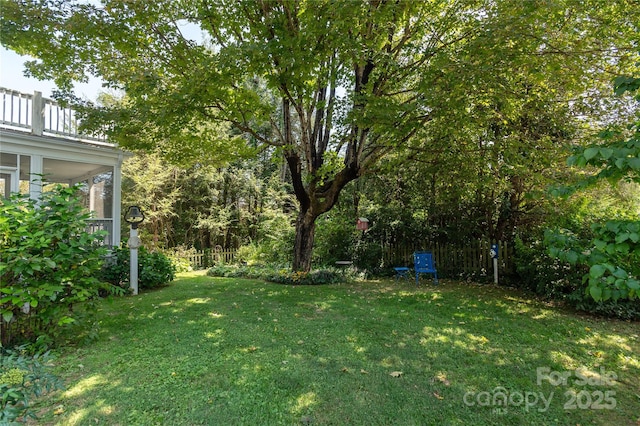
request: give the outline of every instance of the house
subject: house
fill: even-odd
[[[47,183],[80,184],[84,195],[84,202],[94,215],[87,227],[91,230],[104,230],[109,232],[104,244],[115,246],[120,245],[121,211],[121,169],[123,161],[131,155],[101,137],[89,136],[78,133],[78,121],[73,110],[59,106],[55,101],[43,98],[41,93],[27,94],[0,87],[1,104],[0,109],[0,196],[8,197],[13,191],[27,194],[37,200]]]

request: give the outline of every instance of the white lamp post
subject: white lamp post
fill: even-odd
[[[138,249],[142,243],[139,238],[137,229],[139,224],[144,220],[144,215],[139,206],[130,206],[127,211],[124,217],[125,221],[130,224],[130,236],[128,242],[128,246],[130,249],[130,287],[134,295],[138,295]]]

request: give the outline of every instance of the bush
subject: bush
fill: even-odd
[[[601,301],[597,302],[593,300],[590,296],[586,296],[582,290],[569,296],[570,304],[577,309],[594,314],[595,315],[636,321],[640,320],[640,304],[637,299],[633,300],[625,299]]]
[[[24,351],[24,347],[11,351],[0,348],[0,424],[12,424],[18,421],[24,421],[27,417],[36,418],[35,414],[32,409],[33,405],[33,398],[41,396],[45,392],[63,388],[62,382],[48,371],[46,364],[50,358],[48,352],[42,355],[28,356]]]
[[[269,244],[250,243],[246,245],[240,246],[236,252],[236,261],[245,264],[253,265],[256,264],[262,264],[266,262],[276,261],[273,254],[270,249]]]
[[[313,264],[329,266],[335,265],[335,261],[353,260],[353,244],[354,240],[355,226],[343,217],[337,212],[329,216],[321,216],[316,223],[313,257]]]
[[[574,263],[562,259],[569,256],[572,251],[566,251],[565,256],[553,257],[549,254],[549,248],[543,241],[539,240],[524,242],[520,239],[516,239],[515,261],[518,277],[514,282],[518,287],[532,291],[546,299],[559,300],[578,310],[601,316],[612,317],[628,320],[640,320],[640,304],[638,298],[632,299],[612,299],[595,301],[586,290],[585,276],[589,276],[589,268],[586,264]]]
[[[97,296],[102,283],[96,278],[106,249],[101,246],[104,233],[87,233],[86,221],[91,215],[82,205],[78,196],[78,188],[56,185],[51,191],[43,193],[38,202],[17,194],[8,199],[0,200],[0,250],[2,257],[0,268],[0,341],[6,348],[11,342],[24,341],[35,342],[39,337],[41,342],[58,340],[63,327],[74,323],[84,328],[91,318],[90,312],[92,307],[90,301]],[[77,304],[82,304],[84,309],[73,309]]]
[[[362,273],[354,268],[336,269],[338,268],[325,268],[307,273],[303,272],[293,272],[286,268],[275,266],[224,266],[220,265],[210,268],[206,274],[210,276],[240,278],[261,279],[267,281],[281,284],[298,285],[312,285],[335,284],[349,282],[364,278]]]
[[[193,247],[178,246],[174,248],[165,250],[163,252],[171,261],[175,268],[175,271],[179,273],[192,271],[193,269],[189,261],[189,257],[197,255],[197,250]]]
[[[129,250],[122,247],[113,247],[107,256],[102,268],[98,275],[99,279],[126,290],[130,289],[128,280],[129,274]]]
[[[141,246],[142,251],[139,248],[139,286],[146,289],[155,288],[169,283],[175,279],[175,273],[176,269],[170,259],[161,252],[149,252]]]
[[[276,241],[272,239],[268,239],[257,244],[256,242],[239,247],[236,253],[236,261],[245,263],[250,265],[273,264],[285,264],[290,262],[293,251],[292,246],[286,241]]]
[[[144,247],[138,248],[138,284],[140,289],[149,289],[158,287],[167,284],[175,279],[176,268],[169,257],[160,252],[150,252]],[[100,274],[100,278],[114,285],[122,288],[128,290],[130,285],[129,281],[130,269],[130,250],[123,246],[113,249],[109,258]]]
[[[390,273],[390,268],[383,265],[383,250],[381,244],[372,240],[366,235],[362,236],[358,235],[352,239],[353,253],[352,257],[355,265],[359,268],[368,271],[370,274],[378,276]]]
[[[540,240],[525,242],[518,237],[515,241],[515,248],[514,261],[518,278],[512,282],[517,286],[533,292],[547,299],[563,300],[577,291],[582,291],[582,278],[586,269],[573,266],[567,262],[554,258],[549,255],[547,246]]]

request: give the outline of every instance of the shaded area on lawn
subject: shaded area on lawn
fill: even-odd
[[[104,303],[100,310],[102,331],[97,343],[63,352],[57,364],[58,373],[67,381],[67,391],[48,398],[44,421],[63,424],[374,424],[587,424],[633,424],[640,409],[640,363],[637,358],[640,348],[637,324],[575,316],[503,288],[446,282],[438,287],[386,281],[313,287],[286,286],[241,279],[223,279],[190,274],[166,289]],[[615,392],[616,409],[566,409],[572,392],[594,399],[606,391]],[[614,373],[618,380],[581,383],[579,373],[592,374]],[[511,399],[502,407],[492,401],[501,388]],[[566,383],[554,383],[554,372],[571,374]],[[546,368],[552,376],[541,377],[538,368]],[[528,406],[516,398],[527,396]],[[551,398],[547,409],[542,398]]]

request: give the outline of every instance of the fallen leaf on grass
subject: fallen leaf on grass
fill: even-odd
[[[397,378],[397,377],[401,377],[403,374],[403,372],[399,371],[394,371],[390,373],[390,376]]]
[[[362,374],[369,374],[369,372],[363,369],[361,369],[360,372]]]
[[[440,395],[436,392],[433,392],[433,394],[437,399],[442,400],[444,399],[444,397]]]
[[[65,411],[65,409],[63,405],[56,406],[53,412],[54,415],[60,415],[64,413]]]
[[[441,373],[434,377],[434,381],[437,381],[445,385],[446,386],[450,386],[450,382],[443,373]]]

